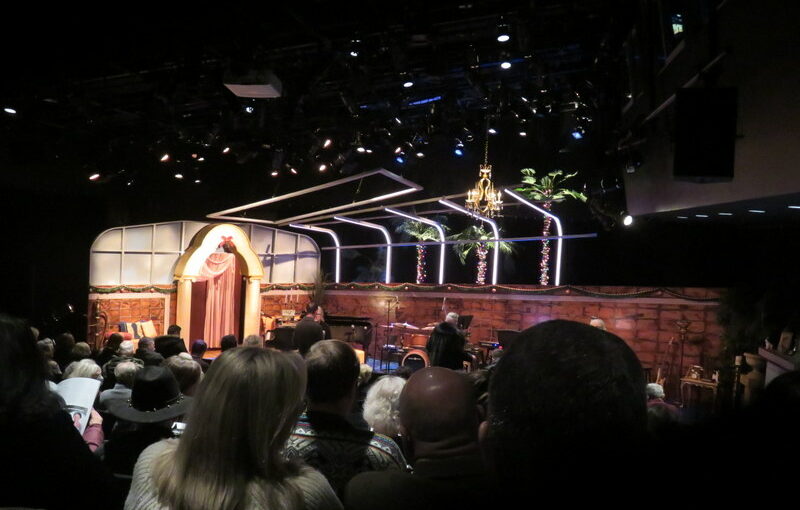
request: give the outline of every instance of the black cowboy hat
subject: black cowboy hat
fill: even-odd
[[[136,423],[155,423],[175,418],[186,413],[193,399],[180,393],[179,385],[173,374],[167,367],[159,366],[145,366],[137,372],[134,382],[130,399],[118,399],[109,401],[107,407],[112,414],[121,419]]]

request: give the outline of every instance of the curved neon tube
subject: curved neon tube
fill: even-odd
[[[560,285],[561,268],[562,258],[562,252],[563,232],[561,223],[558,217],[546,210],[537,206],[509,189],[505,189],[503,191],[521,203],[529,207],[554,220],[559,237],[557,241],[557,254],[556,258],[555,283],[556,287]]]
[[[333,216],[335,220],[341,221],[368,228],[381,231],[386,239],[386,247],[387,249],[386,262],[385,283],[391,283],[391,245],[392,243],[390,234],[384,226],[377,224],[341,216]]]
[[[446,206],[489,224],[493,231],[494,239],[500,239],[499,230],[495,221],[491,219],[474,213],[448,200],[440,199],[438,202]],[[494,249],[492,275],[492,284],[497,285],[498,273],[499,251],[499,241],[493,241]]]
[[[416,221],[432,226],[437,229],[441,240],[440,249],[439,271],[438,280],[439,284],[444,284],[445,253],[445,242],[446,240],[444,231],[441,224],[426,218],[410,215],[401,211],[386,207],[385,211]]]
[[[340,283],[340,262],[341,264],[340,255],[340,243],[337,235],[333,230],[321,227],[301,224],[289,224],[290,227],[305,230],[325,233],[330,235],[336,247],[335,260],[335,283]]]

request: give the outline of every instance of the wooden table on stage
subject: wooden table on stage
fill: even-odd
[[[691,399],[693,388],[697,388],[700,390],[710,390],[713,395],[713,402],[716,406],[718,387],[718,383],[712,380],[698,379],[686,377],[680,378],[680,391],[681,401],[685,406]],[[688,387],[688,399],[685,395],[685,391]]]

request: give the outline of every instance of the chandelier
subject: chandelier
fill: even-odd
[[[502,210],[503,204],[500,192],[495,190],[491,177],[492,166],[488,164],[488,152],[489,134],[487,125],[484,150],[484,163],[479,166],[479,179],[473,189],[467,191],[467,196],[465,205],[468,210],[476,214],[490,218],[500,215]]]

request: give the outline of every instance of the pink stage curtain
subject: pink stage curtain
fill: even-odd
[[[205,312],[204,339],[210,348],[219,348],[222,336],[235,333],[235,292],[237,276],[235,265],[235,256],[231,253],[224,253],[216,252],[210,254],[201,270],[200,279],[207,281],[206,313]]]

